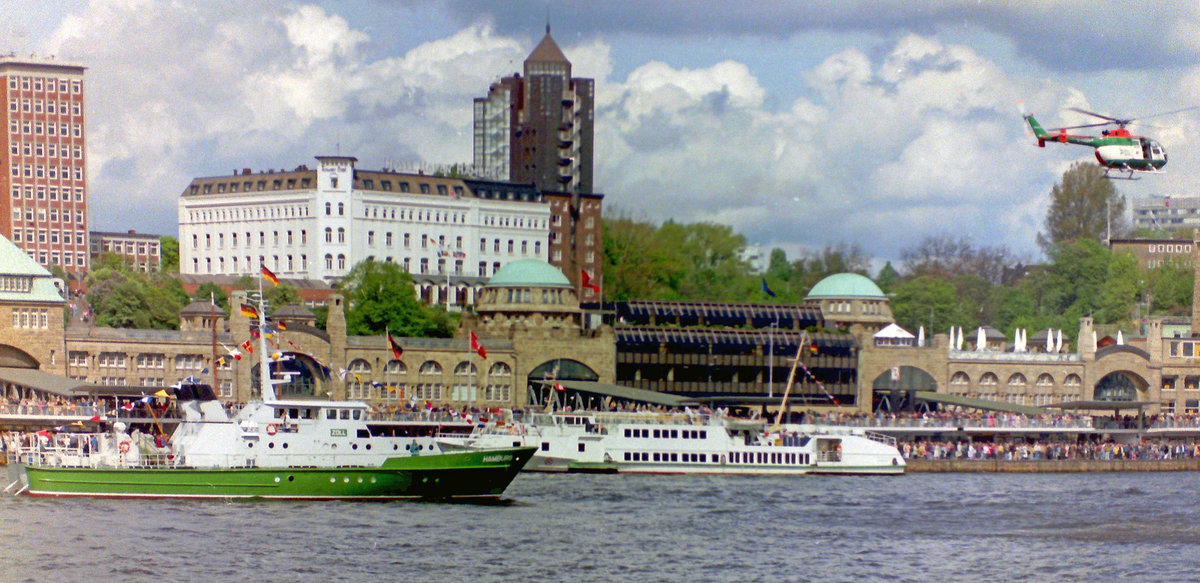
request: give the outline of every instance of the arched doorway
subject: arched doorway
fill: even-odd
[[[1093,391],[1093,399],[1099,401],[1119,402],[1134,401],[1138,400],[1138,392],[1145,389],[1145,383],[1140,383],[1138,379],[1123,371],[1117,371],[1108,374],[1101,378],[1095,385]]]
[[[893,367],[877,376],[872,383],[872,405],[874,411],[891,411],[914,410],[920,408],[928,408],[928,404],[924,402],[918,402],[913,395],[918,391],[926,391],[937,392],[937,382],[927,371],[914,367],[905,365]]]
[[[328,390],[330,377],[330,370],[306,354],[285,351],[284,355],[290,358],[271,363],[272,377],[279,378],[282,373],[287,373],[288,382],[276,385],[276,397],[280,399],[289,398],[311,398],[316,397],[329,398]],[[260,373],[260,364],[256,363],[251,367],[251,398],[261,397]]]
[[[544,362],[531,370],[527,378],[527,392],[530,404],[537,405],[548,403],[554,392],[552,381],[577,380],[582,381],[598,381],[598,374],[586,365],[578,361],[569,359],[557,359]],[[566,402],[565,400],[556,398],[560,402]]]

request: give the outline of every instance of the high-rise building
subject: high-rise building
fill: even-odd
[[[583,194],[592,193],[593,124],[594,116],[594,79],[571,78],[571,65],[551,36],[548,25],[546,35],[524,62],[524,78],[519,74],[504,78],[491,85],[487,98],[476,98],[474,106],[474,164],[479,171],[492,179],[534,184],[539,190]]]
[[[0,177],[0,232],[43,266],[60,265],[69,273],[82,273],[88,271],[89,261],[84,98],[84,67],[51,59],[0,56]]]
[[[474,100],[474,167],[489,179],[534,185],[551,204],[550,263],[562,270],[572,282],[580,299],[587,304],[601,299],[602,273],[600,219],[603,194],[593,193],[594,79],[571,77],[571,65],[551,36],[547,25],[546,34],[524,62],[524,73],[505,77],[490,86],[488,96]],[[592,287],[582,286],[582,272],[587,272]]]

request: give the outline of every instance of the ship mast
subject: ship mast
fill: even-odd
[[[794,383],[796,372],[805,347],[809,344],[808,331],[803,331],[797,352],[790,371],[787,384],[779,406],[775,420],[775,425],[779,426],[784,412],[786,408],[789,395]]]

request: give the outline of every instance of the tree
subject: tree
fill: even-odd
[[[948,330],[953,325],[970,329],[977,326],[977,321],[968,310],[964,310],[955,287],[951,282],[943,278],[925,275],[909,279],[896,285],[891,302],[893,314],[898,324],[909,330],[916,330],[923,325],[930,334],[936,331]]]
[[[160,239],[160,250],[161,258],[160,271],[163,273],[179,273],[179,244],[176,238],[169,236],[162,236]]]
[[[1135,306],[1140,297],[1144,282],[1136,259],[1131,253],[1123,253],[1116,256],[1109,262],[1107,276],[1101,291],[1096,319],[1097,323],[1124,323],[1133,319]]]
[[[199,285],[193,297],[193,301],[215,301],[218,307],[228,316],[229,312],[229,301],[228,296],[222,287],[210,282],[206,282]]]
[[[346,300],[347,335],[367,335],[380,334],[389,329],[395,336],[420,337],[450,337],[453,333],[453,323],[444,310],[431,309],[417,300],[410,275],[394,263],[382,263],[367,259],[355,265],[338,285]]]
[[[885,294],[890,292],[898,282],[899,278],[899,274],[888,260],[875,277],[875,282]]]
[[[1045,232],[1037,234],[1037,242],[1047,253],[1053,246],[1082,239],[1106,241],[1111,227],[1112,236],[1120,236],[1125,230],[1123,219],[1125,203],[1101,167],[1094,163],[1081,161],[1074,164],[1063,174],[1062,181],[1054,186],[1051,192],[1051,201],[1045,221]]]
[[[1192,305],[1194,281],[1194,270],[1188,261],[1172,261],[1149,269],[1146,274],[1146,289],[1148,294],[1151,313],[1174,315],[1187,314]]]

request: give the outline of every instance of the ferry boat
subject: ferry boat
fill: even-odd
[[[443,448],[467,451],[482,448],[535,446],[537,450],[525,471],[563,472],[758,474],[903,474],[906,466],[893,438],[857,429],[831,426],[785,424],[768,426],[766,420],[746,420],[717,416],[660,415],[647,413],[587,413],[535,414],[529,422],[498,421],[479,428],[469,437],[444,437],[438,440]]]
[[[20,473],[8,489],[34,496],[190,498],[343,499],[347,500],[497,498],[534,454],[533,447],[508,446],[444,453],[431,435],[416,435],[392,422],[369,420],[369,406],[362,402],[322,400],[277,400],[273,386],[287,379],[272,379],[265,343],[260,348],[263,400],[249,403],[232,415],[220,404],[209,385],[193,384],[173,386],[168,396],[175,398],[182,418],[169,440],[130,430],[122,423],[114,423],[109,431],[98,433],[38,433],[8,444],[9,465]]]

